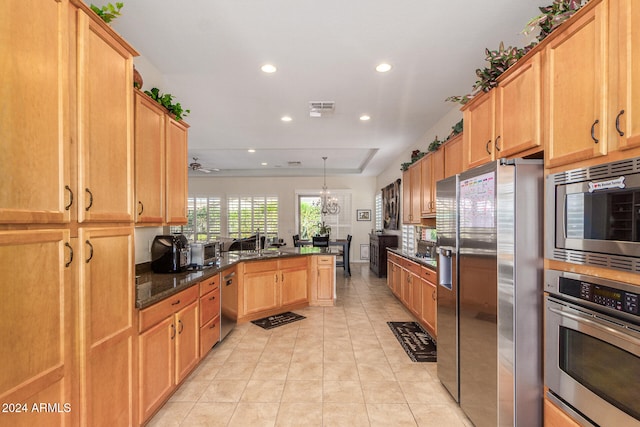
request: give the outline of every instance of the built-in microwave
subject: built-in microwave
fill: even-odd
[[[640,273],[640,157],[623,160],[554,174],[547,176],[546,189],[545,227],[546,238],[545,257],[550,259]]]

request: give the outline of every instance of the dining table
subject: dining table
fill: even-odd
[[[329,247],[341,247],[341,251],[343,255],[344,269],[345,275],[351,276],[349,258],[349,241],[346,239],[337,239],[333,240],[329,240]],[[298,246],[313,246],[313,240],[298,240]]]

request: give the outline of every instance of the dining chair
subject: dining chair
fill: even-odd
[[[341,249],[336,256],[336,267],[343,267],[344,270],[350,274],[350,266],[345,263],[344,251]],[[347,252],[350,253],[350,246],[352,238],[352,235],[347,235],[347,242],[346,249],[347,247]]]
[[[329,236],[313,236],[312,239],[312,243],[313,247],[328,247],[329,245]]]
[[[298,234],[294,235],[293,236],[293,243],[294,247],[299,247],[300,245],[299,243],[300,239],[300,235]]]

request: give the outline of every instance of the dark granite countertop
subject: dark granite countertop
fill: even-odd
[[[148,307],[198,283],[240,262],[282,258],[300,256],[330,254],[337,254],[338,247],[323,248],[311,247],[301,247],[299,248],[281,248],[277,250],[268,249],[263,251],[261,256],[256,251],[236,252],[224,252],[217,264],[196,270],[189,270],[181,273],[169,274],[161,274],[153,273],[150,268],[150,263],[136,264],[136,308],[141,309]]]
[[[437,272],[437,259],[433,258],[428,258],[416,257],[415,254],[411,254],[400,249],[396,248],[388,248],[387,250],[410,260],[433,270]]]

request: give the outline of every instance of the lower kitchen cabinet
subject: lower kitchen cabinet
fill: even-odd
[[[310,288],[309,297],[309,304],[313,306],[332,306],[334,302],[335,264],[335,257],[331,255],[324,255],[320,256],[315,256],[311,257],[311,276],[309,279]]]
[[[139,312],[139,328],[141,333],[139,337],[139,379],[140,383],[139,392],[139,422],[144,423],[165,401],[168,397],[198,363],[200,354],[199,339],[200,326],[198,305],[199,287],[194,286]]]
[[[393,293],[403,304],[407,309],[411,311],[419,322],[433,338],[437,338],[437,289],[436,285],[437,281],[437,275],[436,271],[411,261],[392,252],[388,253],[388,275],[387,284],[389,288]]]
[[[200,296],[199,303],[200,323],[199,321],[200,331],[200,358],[203,358],[206,354],[214,345],[220,341],[220,282],[220,275],[219,273],[212,277],[202,281],[199,285]]]
[[[79,409],[81,425],[130,425],[134,423],[135,382],[137,341],[136,336],[133,236],[132,226],[79,229],[76,254],[79,264],[78,305],[79,320],[78,329],[81,404]]]
[[[308,262],[308,257],[294,257],[294,258],[274,260],[258,261],[244,263],[242,267],[243,271],[240,289],[238,294],[241,299],[239,303],[240,313],[239,318],[245,317],[298,304],[308,304],[307,280]]]
[[[50,402],[71,403],[71,410],[77,410],[76,401],[72,400],[71,368],[73,364],[72,337],[73,331],[71,309],[72,272],[77,268],[78,258],[74,259],[67,244],[71,246],[69,230],[59,229],[55,230],[32,230],[0,231],[0,276],[8,281],[2,284],[2,298],[0,304],[2,315],[2,325],[0,332],[0,402],[7,404],[26,404],[29,409],[40,402]],[[75,424],[69,418],[75,414],[67,412],[36,413],[30,411],[22,412],[0,413],[0,426],[57,426]],[[37,260],[38,268],[33,268],[31,262],[19,266],[15,260]]]
[[[437,338],[437,288],[436,284],[437,278],[437,273],[430,269],[421,266],[421,275],[420,279],[421,285],[421,297],[420,301],[421,307],[421,313],[419,317],[422,324],[432,336],[433,338]]]

